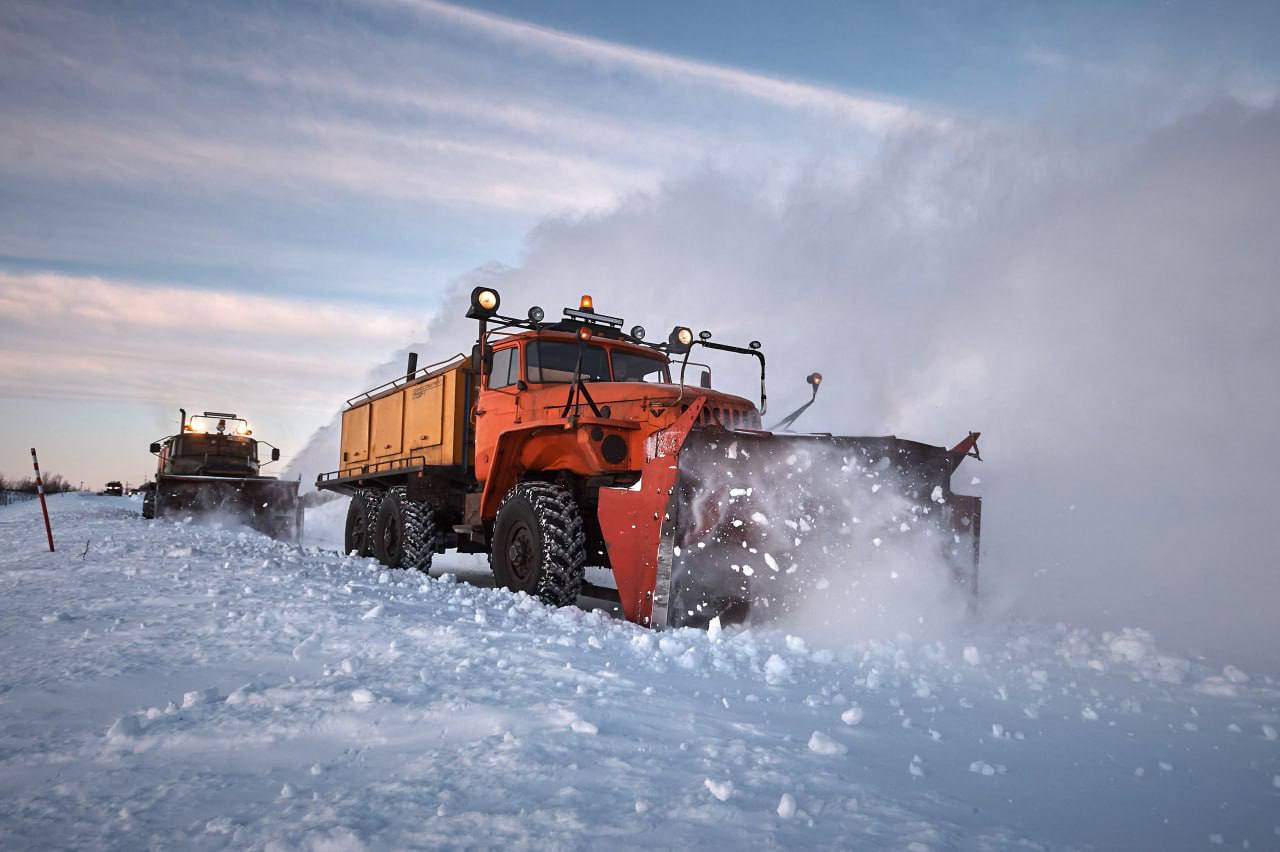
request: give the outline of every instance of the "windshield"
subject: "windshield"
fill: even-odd
[[[629,352],[615,350],[613,354],[613,372],[615,381],[626,382],[645,382],[670,383],[667,360],[649,357]]]
[[[528,381],[535,383],[572,383],[579,352],[579,344],[565,342],[533,341],[526,348]],[[584,344],[581,348],[581,374],[584,381],[609,381],[610,377],[606,352],[602,347]]]

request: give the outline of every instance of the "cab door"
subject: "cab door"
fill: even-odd
[[[513,342],[509,345],[493,349],[491,369],[485,378],[475,406],[476,438],[475,458],[477,479],[483,481],[487,480],[498,438],[501,433],[521,421],[519,382],[522,374],[521,352],[517,343]]]

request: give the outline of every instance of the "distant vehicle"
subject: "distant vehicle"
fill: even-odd
[[[298,483],[261,475],[261,466],[280,460],[280,450],[269,443],[254,438],[248,421],[232,413],[208,412],[188,418],[185,409],[180,409],[180,432],[150,444],[150,451],[159,458],[155,480],[142,486],[144,519],[181,515],[226,513],[275,538],[290,541],[300,541],[303,520],[302,507],[298,497]],[[268,462],[260,460],[260,447],[265,445],[271,449]]]
[[[412,352],[405,375],[347,401],[342,417],[339,469],[319,475],[316,487],[351,495],[345,531],[346,550],[375,556],[387,566],[427,570],[434,554],[448,548],[488,554],[496,583],[558,605],[574,604],[581,592],[616,600],[627,620],[654,627],[707,625],[714,617],[740,621],[750,611],[779,610],[791,594],[820,594],[824,586],[805,577],[807,567],[831,561],[816,534],[834,508],[857,500],[876,511],[856,532],[829,532],[857,548],[856,559],[874,559],[882,542],[921,526],[952,566],[957,585],[976,593],[980,499],[952,492],[951,475],[968,456],[977,456],[977,432],[950,449],[897,438],[784,433],[810,403],[765,432],[765,359],[759,342],[730,346],[678,325],[664,342],[650,343],[639,325],[624,333],[622,319],[596,313],[589,295],[557,321],[547,321],[541,307],[530,307],[526,319],[499,315],[499,293],[481,286],[473,291],[468,317],[478,321],[478,341],[470,358],[460,354],[420,370]],[[760,369],[760,404],[713,388],[709,367],[694,387],[684,381],[694,347],[752,358]],[[584,583],[587,564],[611,568],[617,591]],[[822,376],[815,372],[807,378],[815,400]]]
[[[124,496],[124,487],[122,482],[118,481],[110,481],[106,483],[104,490],[100,494],[107,496]]]

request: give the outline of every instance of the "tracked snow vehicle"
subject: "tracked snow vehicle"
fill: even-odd
[[[977,456],[977,432],[950,449],[896,438],[784,434],[765,430],[765,357],[758,342],[740,346],[711,341],[711,334],[677,326],[663,343],[650,343],[641,325],[624,332],[624,320],[595,312],[590,296],[553,322],[536,306],[523,319],[499,315],[499,294],[482,286],[473,292],[468,316],[479,323],[478,341],[470,357],[461,354],[421,369],[411,353],[406,374],[349,400],[343,412],[339,469],[319,475],[316,487],[351,495],[345,533],[347,551],[375,556],[387,565],[425,570],[445,548],[488,553],[496,583],[558,605],[573,604],[584,590],[595,597],[615,597],[627,620],[655,627],[707,624],[712,618],[740,619],[824,590],[806,566],[819,559],[848,572],[871,570],[908,540],[912,557],[944,561],[956,586],[976,592],[980,500],[952,492],[951,475],[966,456]],[[756,359],[760,380],[760,403],[713,389],[708,370],[696,388],[685,383],[691,353],[698,348]],[[584,583],[588,564],[611,569],[617,591]],[[815,399],[821,375],[809,376]]]
[[[279,460],[280,449],[255,437],[247,421],[232,413],[208,412],[188,417],[185,410],[180,409],[180,431],[151,444],[150,451],[159,458],[155,480],[144,487],[143,518],[184,517],[194,515],[220,515],[239,521],[279,540],[300,541],[304,513],[298,497],[299,482],[261,475],[261,467]],[[263,446],[271,448],[268,460],[261,460],[260,451]]]

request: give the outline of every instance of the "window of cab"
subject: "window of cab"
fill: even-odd
[[[519,349],[516,345],[502,349],[495,350],[492,355],[492,363],[488,379],[488,386],[491,390],[515,385],[520,377]]]
[[[487,385],[488,389],[500,389],[516,385],[522,376],[522,352],[524,361],[523,374],[528,382],[536,384],[572,383],[579,356],[579,344],[575,342],[536,339],[525,342],[522,346],[515,345],[493,350]],[[670,383],[670,372],[667,360],[659,355],[651,356],[622,349],[612,349],[596,344],[584,344],[581,348],[581,376],[586,382],[629,382]]]
[[[616,348],[612,353],[613,381],[631,382],[670,383],[669,367],[666,358],[656,358]]]

